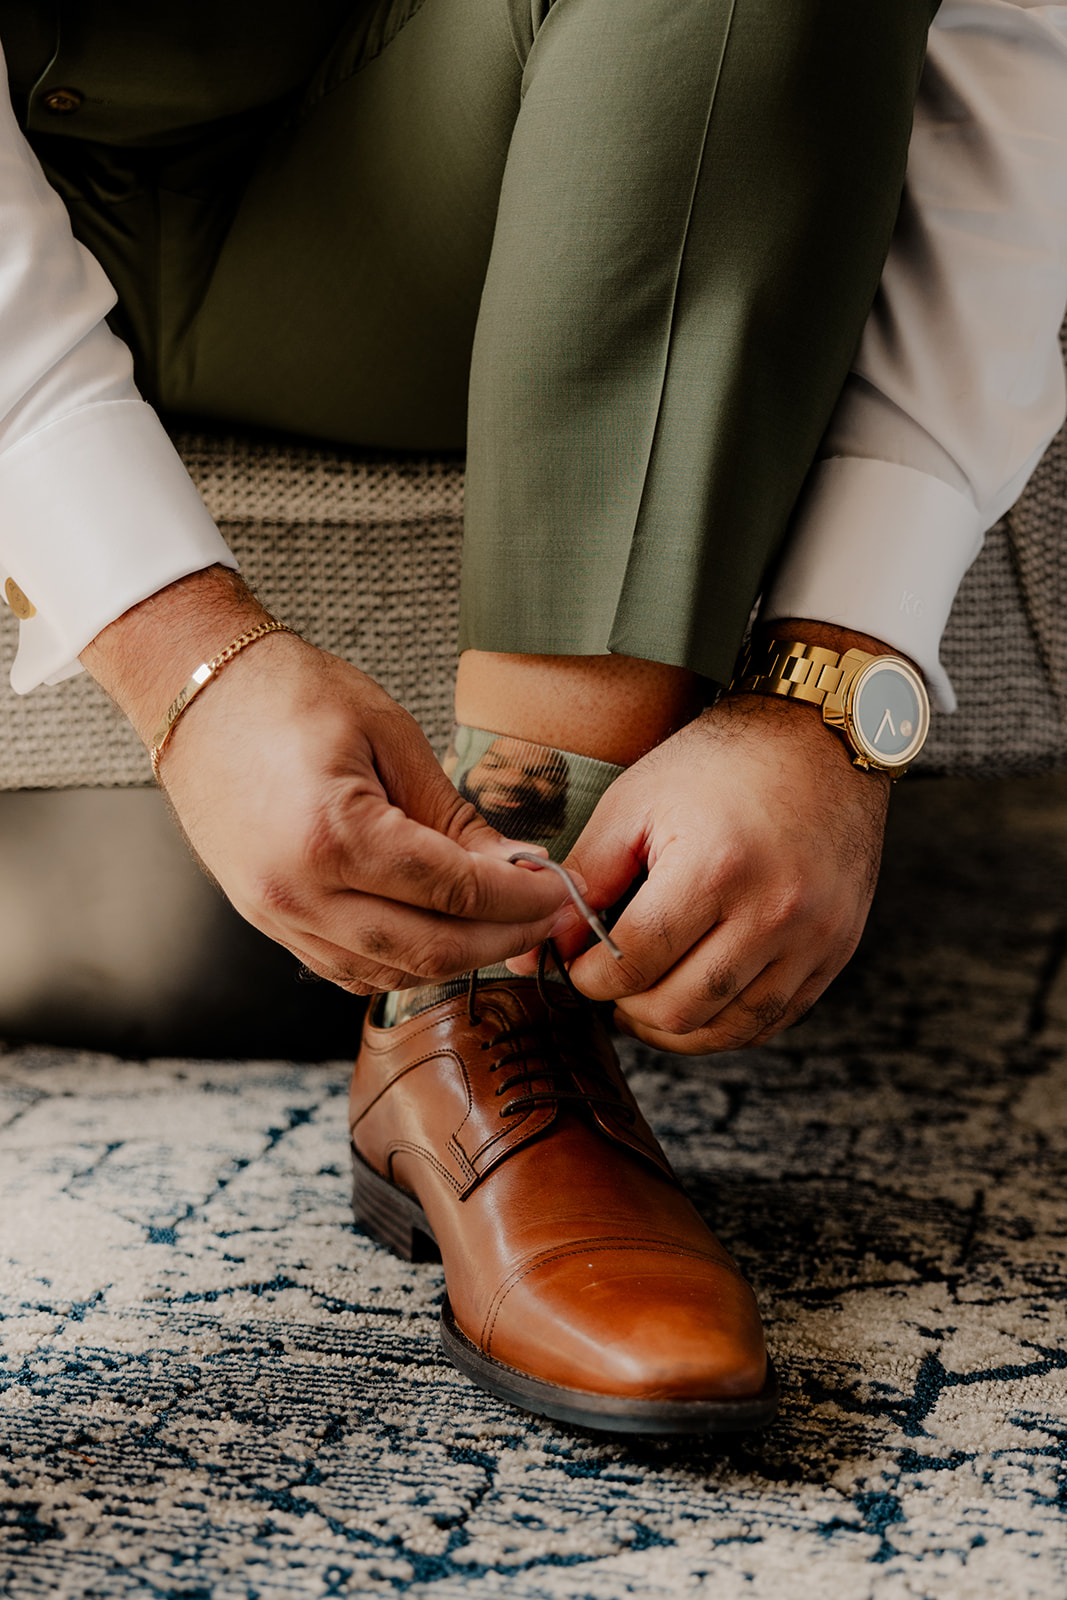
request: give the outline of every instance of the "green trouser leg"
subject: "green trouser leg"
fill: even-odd
[[[848,367],[876,288],[897,210],[932,0],[554,0],[396,0],[363,12],[292,126],[277,137],[246,192],[197,315],[174,350],[166,399],[177,406],[362,443],[429,448],[462,444],[469,385],[468,490],[460,646],[527,653],[631,653],[727,680],[746,616],[780,540]]]

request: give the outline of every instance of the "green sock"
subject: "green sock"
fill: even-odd
[[[544,847],[555,862],[567,857],[605,791],[625,768],[610,763],[458,724],[443,765],[455,786],[493,827],[509,838]],[[466,989],[466,977],[393,993],[379,1006],[379,1022],[388,1027]],[[483,978],[511,977],[502,962],[479,970]]]

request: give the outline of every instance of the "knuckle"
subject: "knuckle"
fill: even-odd
[[[709,884],[718,885],[720,892],[739,882],[743,882],[751,876],[752,864],[747,843],[731,833],[725,833],[716,838],[708,851],[705,863],[705,875]]]
[[[739,986],[739,980],[735,969],[725,964],[717,963],[711,966],[705,975],[702,987],[703,999],[723,1001],[736,994]]]
[[[707,1019],[691,1002],[677,1001],[663,1006],[659,1009],[656,1026],[675,1037],[688,1035],[701,1028]]]
[[[365,930],[360,937],[360,944],[364,954],[387,965],[395,959],[396,949],[394,940],[383,929],[371,927]]]
[[[756,1026],[756,1031],[761,1034],[770,1030],[777,1031],[789,1011],[789,997],[773,992],[748,1000],[741,998],[737,1002],[740,1009]]]
[[[337,967],[328,975],[334,984],[350,993],[363,996],[391,991],[402,986],[409,978],[402,969],[389,965],[367,968],[366,964],[354,961]]]
[[[791,1028],[797,1026],[802,1023],[814,1012],[817,1002],[811,1001],[802,1005],[788,1020],[785,1026]]]
[[[736,1014],[731,1007],[731,1014],[720,1018],[707,1030],[706,1035],[709,1042],[706,1048],[716,1051],[731,1051],[745,1048],[753,1042],[754,1031],[751,1019],[742,1012]]]
[[[251,889],[251,901],[263,912],[284,922],[293,920],[302,916],[306,903],[305,892],[290,875],[276,872],[264,872],[254,879]]]
[[[456,792],[455,801],[451,808],[444,831],[449,838],[462,845],[471,834],[483,834],[488,826],[471,801],[465,799]]]
[[[434,879],[437,874],[433,864],[413,852],[406,851],[395,856],[391,864],[392,871],[407,884],[420,886]]]
[[[481,910],[478,885],[473,875],[459,877],[437,875],[436,909],[445,915],[466,920],[474,919]]]
[[[805,879],[798,876],[788,880],[778,888],[771,910],[770,920],[776,928],[782,931],[789,931],[808,921],[812,914],[812,898],[809,886]]]
[[[809,995],[808,997],[794,996],[792,1000],[777,1017],[769,1017],[762,1028],[752,1037],[751,1045],[758,1046],[801,1023],[814,1008],[817,997]]]
[[[297,847],[303,870],[317,876],[335,867],[344,852],[344,829],[336,808],[321,805],[305,818],[303,829],[298,836]]]
[[[613,986],[619,989],[625,994],[637,994],[643,992],[648,986],[647,977],[639,965],[624,953],[622,959],[611,962],[611,976],[614,981]]]
[[[469,970],[471,964],[469,952],[456,936],[441,932],[435,935],[432,943],[412,952],[406,968],[414,978],[424,981],[441,981]]]

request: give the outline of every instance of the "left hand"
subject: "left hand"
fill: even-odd
[[[843,741],[824,725],[817,707],[741,693],[724,698],[625,772],[607,791],[567,861],[587,881],[589,902],[602,908],[617,901],[644,866],[649,876],[612,930],[624,958],[618,962],[599,944],[581,954],[580,931],[557,941],[576,987],[595,1001],[615,1001],[618,1026],[657,1048],[695,1054],[758,1045],[801,1018],[846,963],[860,939],[877,879],[890,783],[884,774],[855,769]],[[516,972],[530,970],[529,957],[508,962]]]

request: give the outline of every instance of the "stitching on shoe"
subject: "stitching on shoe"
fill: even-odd
[[[365,1049],[382,1053],[390,1049],[397,1033],[405,1024],[400,1024],[393,1028],[380,1028],[372,1024],[375,1033],[381,1036],[381,1042],[369,1036],[369,1031],[364,1031],[363,1045]],[[447,1018],[465,1014],[465,1003],[438,1017],[429,1018],[427,1013],[419,1014],[429,1019],[420,1022],[418,1027],[412,1028],[407,1037],[411,1039],[417,1038],[419,1034],[431,1031]],[[453,997],[459,1001],[463,997]]]
[[[469,1104],[470,1100],[470,1086],[463,1063],[458,1051],[450,1047],[445,1047],[430,1051],[407,1063],[384,1083],[359,1113],[356,1122],[351,1124],[352,1130],[386,1094],[409,1073],[419,1067],[435,1060],[450,1058],[458,1064],[467,1083]]]
[[[390,1175],[387,1181],[402,1193],[409,1193],[391,1177],[392,1167],[392,1160],[395,1153],[403,1151],[425,1159],[453,1189],[459,1198],[467,1185],[459,1182],[430,1150],[411,1141],[398,1140],[387,1146],[387,1156]],[[415,1194],[411,1196],[424,1210],[422,1198]]]
[[[621,1247],[638,1247],[651,1253],[709,1262],[727,1271],[748,1288],[747,1280],[733,1262],[707,1251],[668,1242],[623,1235],[618,1237],[587,1241],[564,1250],[543,1250],[520,1267],[516,1267],[496,1292],[483,1320],[481,1342],[484,1353],[489,1354],[495,1325],[507,1297],[528,1276],[543,1266],[588,1253],[602,1253]]]
[[[488,1176],[512,1154],[529,1143],[553,1123],[557,1114],[555,1106],[548,1105],[540,1108],[532,1106],[520,1120],[514,1119],[508,1124],[503,1125],[501,1131],[484,1140],[473,1153],[467,1154],[457,1142],[459,1130],[449,1138],[449,1143],[471,1168],[472,1176],[479,1180]],[[531,1124],[531,1118],[537,1117],[540,1110],[540,1119]]]

